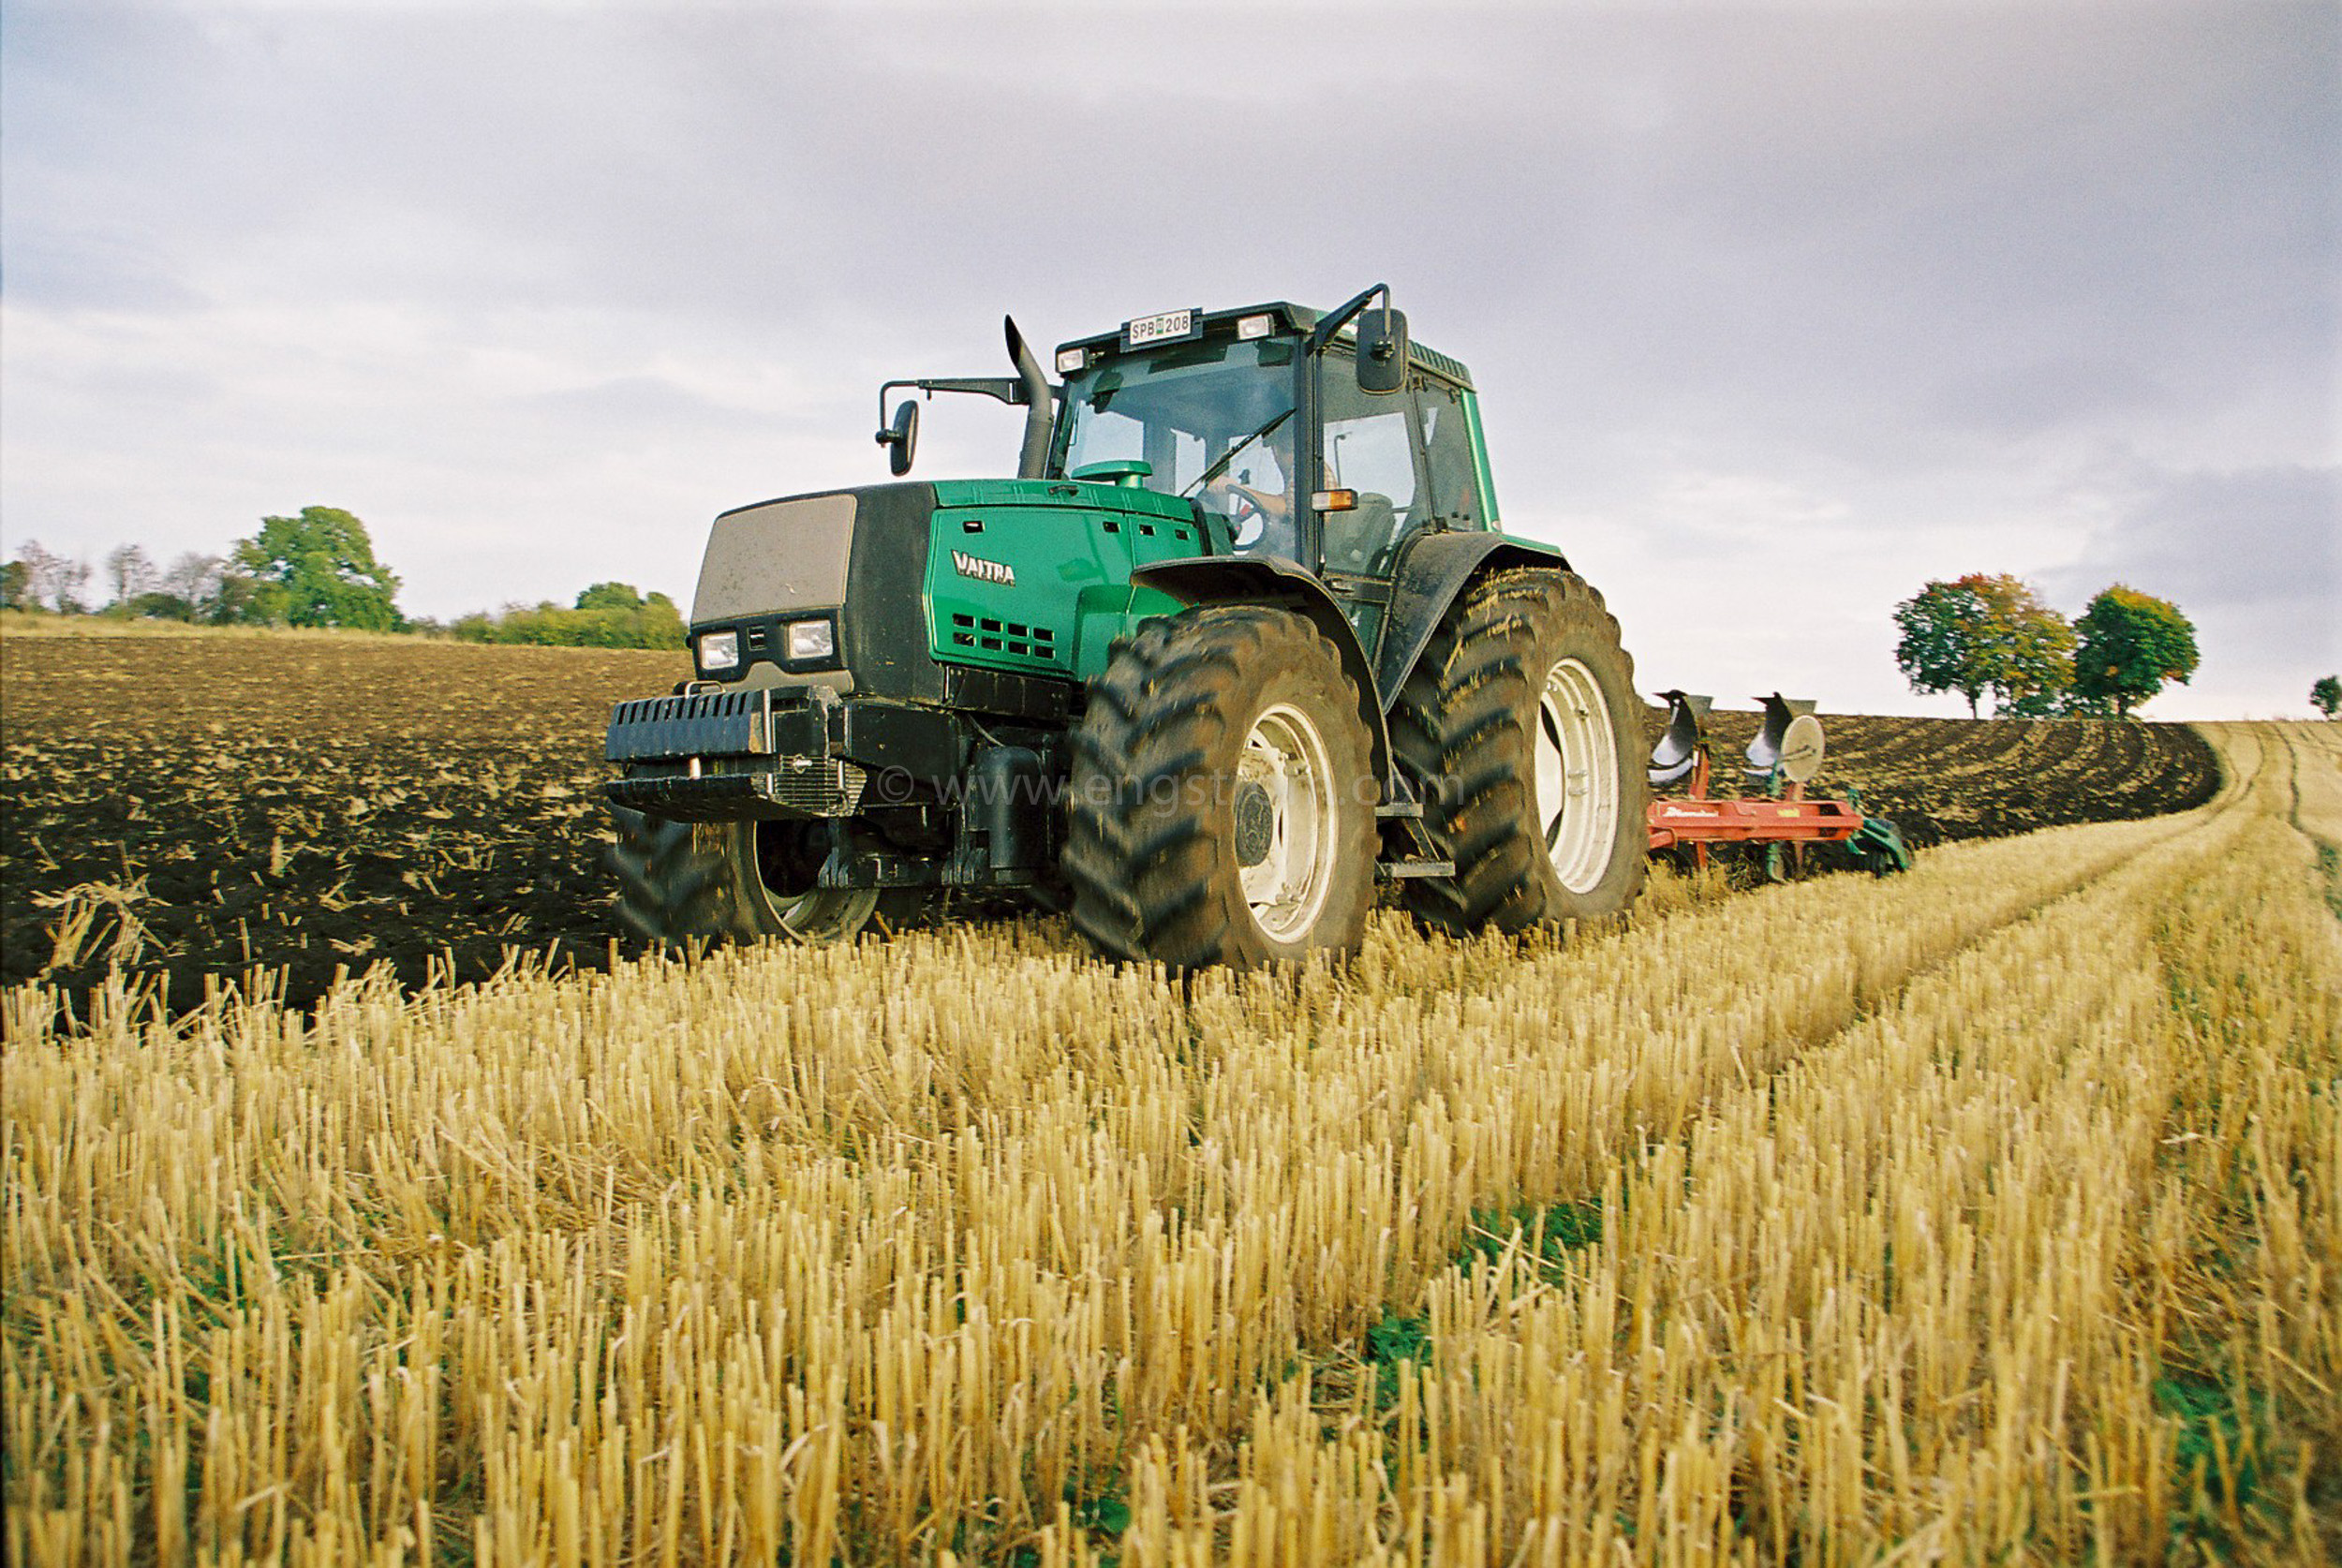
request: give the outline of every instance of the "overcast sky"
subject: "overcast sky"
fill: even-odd
[[[1958,699],[1913,697],[1893,668],[1891,608],[1931,577],[2016,572],[2070,615],[2114,581],[2174,600],[2198,623],[2202,669],[2146,710],[2154,717],[2305,714],[2311,679],[2341,665],[2342,6],[2320,4],[1697,4],[1564,7],[518,5],[7,3],[0,38],[0,545],[220,551],[267,515],[331,504],[364,519],[410,614],[441,617],[621,579],[687,599],[712,514],[763,496],[884,480],[874,390],[888,376],[1000,373],[1001,313],[1047,345],[1162,308],[1291,299],[1323,307],[1386,278],[1420,340],[1468,362],[1481,389],[1505,526],[1559,543],[1619,612],[1642,683],[1744,698],[1779,687],[1840,712],[1964,712]],[[926,410],[922,476],[1013,472],[1018,415],[959,398]]]

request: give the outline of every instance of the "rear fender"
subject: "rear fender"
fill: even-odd
[[[1559,549],[1491,532],[1419,533],[1402,551],[1396,565],[1376,682],[1386,708],[1396,698],[1449,609],[1474,580],[1490,571],[1523,566],[1568,570],[1568,563]]]
[[[1389,796],[1390,759],[1388,737],[1373,665],[1335,598],[1317,577],[1295,562],[1272,556],[1195,556],[1141,564],[1131,571],[1132,584],[1155,589],[1190,606],[1226,603],[1266,603],[1301,614],[1336,644],[1343,671],[1356,692],[1359,715],[1370,736],[1374,772]]]

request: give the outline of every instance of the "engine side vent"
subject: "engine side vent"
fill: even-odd
[[[1053,629],[953,612],[951,615],[951,645],[1051,661],[1058,659]]]

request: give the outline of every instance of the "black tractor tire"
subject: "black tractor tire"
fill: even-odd
[[[1392,706],[1391,745],[1425,792],[1424,826],[1434,855],[1453,862],[1453,877],[1408,879],[1403,895],[1410,910],[1433,928],[1462,935],[1491,926],[1505,932],[1623,913],[1643,888],[1648,845],[1645,719],[1618,628],[1596,590],[1566,570],[1532,568],[1499,571],[1473,585],[1450,611]]]
[[[1074,743],[1064,874],[1073,893],[1072,924],[1107,955],[1185,970],[1214,965],[1253,967],[1324,952],[1341,957],[1357,951],[1374,897],[1376,835],[1372,743],[1335,646],[1305,618],[1278,609],[1234,605],[1200,607],[1149,622],[1118,643],[1106,672],[1093,683]]]
[[[603,859],[620,885],[615,911],[621,924],[650,943],[675,949],[784,938],[816,944],[852,939],[881,909],[883,895],[878,890],[822,889],[811,885],[805,854],[784,854],[789,836],[805,831],[796,824],[771,822],[681,823],[615,806],[618,836]]]

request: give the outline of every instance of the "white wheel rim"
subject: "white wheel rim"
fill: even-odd
[[[861,932],[875,910],[880,895],[878,889],[818,889],[792,897],[766,894],[785,931],[801,941],[817,944],[847,939]]]
[[[1297,708],[1279,703],[1262,713],[1252,727],[1238,760],[1236,785],[1256,784],[1267,793],[1273,822],[1267,855],[1256,865],[1238,868],[1241,890],[1253,918],[1265,935],[1282,943],[1305,939],[1320,917],[1331,890],[1335,836],[1334,781],[1327,747],[1314,722]]]
[[[1548,673],[1540,696],[1534,738],[1536,820],[1557,877],[1564,888],[1577,895],[1592,892],[1608,873],[1618,832],[1621,792],[1615,737],[1608,710],[1591,669],[1576,658],[1564,658]]]
[[[745,871],[749,882],[749,895],[761,899],[772,921],[790,938],[814,945],[848,939],[859,933],[874,912],[881,895],[877,889],[808,887],[793,893],[765,880],[757,828],[751,825],[746,848]]]

